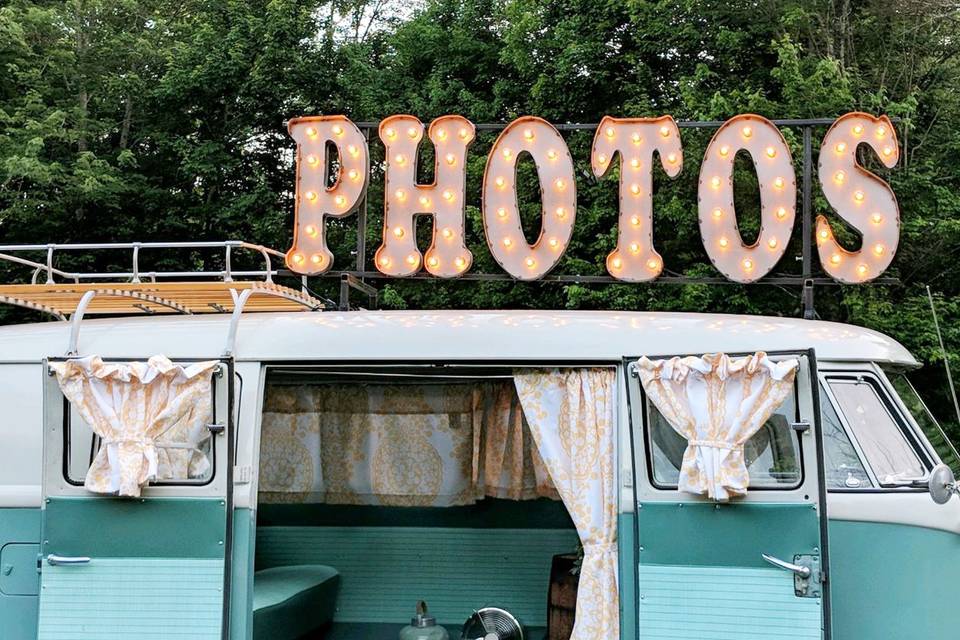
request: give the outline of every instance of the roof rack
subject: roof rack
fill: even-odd
[[[245,312],[291,311],[319,311],[333,304],[317,297],[309,290],[305,277],[300,277],[301,287],[296,289],[276,284],[273,276],[288,274],[273,268],[274,257],[283,263],[284,253],[260,245],[238,241],[176,242],[13,245],[0,245],[0,261],[26,266],[34,269],[30,284],[0,284],[0,302],[47,313],[72,324],[67,355],[76,355],[80,324],[87,314],[130,315],[232,313],[225,353],[230,356],[234,347],[239,319]],[[146,250],[200,249],[224,249],[224,269],[220,271],[141,271],[140,252]],[[131,270],[111,272],[70,272],[53,267],[55,252],[119,250],[131,252]],[[236,248],[260,253],[265,269],[238,271],[232,269],[232,254]],[[45,261],[41,262],[22,256],[45,252]]]

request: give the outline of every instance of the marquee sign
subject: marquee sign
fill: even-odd
[[[435,119],[427,128],[414,116],[396,114],[380,122],[379,136],[386,149],[383,241],[374,258],[376,268],[386,276],[405,277],[425,270],[438,278],[455,278],[469,271],[473,257],[465,241],[466,157],[476,132],[473,124],[463,116],[449,115]],[[698,191],[699,226],[704,247],[714,266],[730,280],[747,283],[769,275],[786,251],[795,227],[797,186],[790,149],[776,125],[759,115],[745,114],[730,119],[719,128],[708,145],[700,171]],[[564,139],[548,121],[527,115],[508,124],[490,149],[483,178],[482,213],[486,240],[494,260],[515,279],[534,280],[546,275],[561,259],[572,237],[577,211],[574,163]],[[898,245],[900,221],[896,197],[889,185],[858,163],[857,152],[862,145],[870,148],[887,168],[895,167],[900,156],[896,133],[888,117],[851,112],[837,119],[822,140],[818,173],[824,195],[838,216],[862,234],[861,248],[849,251],[838,244],[825,217],[816,220],[816,240],[822,268],[837,281],[859,284],[876,278],[889,267]],[[665,261],[654,247],[652,190],[655,161],[669,177],[677,177],[684,167],[681,134],[673,118],[615,118],[606,116],[597,128],[590,157],[593,174],[600,179],[619,163],[619,214],[617,247],[607,256],[606,269],[612,277],[629,283],[657,279]],[[325,239],[325,218],[351,215],[363,201],[370,173],[368,143],[358,127],[345,116],[320,116],[292,119],[287,126],[297,145],[294,244],[285,257],[289,269],[300,275],[319,275],[331,269],[333,258]],[[733,159],[743,150],[752,158],[760,187],[761,225],[757,241],[748,246],[739,233],[733,195]],[[521,226],[516,191],[517,159],[526,152],[535,162],[541,193],[541,232],[535,244],[528,244]],[[435,151],[434,183],[422,185],[416,181],[418,151],[426,136]],[[416,244],[416,217],[433,216],[433,238],[425,253]],[[337,163],[327,152],[335,147]]]

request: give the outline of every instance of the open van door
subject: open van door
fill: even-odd
[[[681,464],[688,441],[673,429],[645,392],[631,358],[627,362],[634,469],[636,581],[639,638],[646,640],[827,640],[831,637],[825,497],[822,469],[822,450],[815,354],[811,351],[767,354],[772,360],[799,359],[793,390],[744,446],[744,459],[750,475],[747,495],[722,501],[678,490]]]
[[[233,415],[232,360],[220,360],[214,367],[208,395],[202,388],[192,406],[199,416],[186,427],[156,439],[161,464],[157,479],[144,487],[139,498],[123,498],[89,492],[84,486],[85,475],[100,447],[105,446],[63,394],[49,364],[60,360],[50,359],[44,368],[44,448],[42,544],[39,566],[41,573],[38,634],[40,640],[220,639],[228,637],[229,562],[232,503]]]

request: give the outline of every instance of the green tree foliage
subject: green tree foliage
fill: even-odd
[[[888,172],[867,156],[862,160],[892,183],[900,201],[903,225],[902,244],[890,273],[899,285],[818,288],[817,309],[822,318],[874,327],[901,339],[928,366],[920,382],[940,398],[941,415],[947,415],[940,353],[923,287],[932,287],[953,364],[960,371],[960,129],[960,9],[944,0],[427,0],[10,0],[0,7],[0,231],[5,243],[242,238],[285,249],[291,237],[292,146],[282,122],[297,115],[344,113],[356,121],[374,121],[393,113],[413,113],[425,121],[446,113],[461,113],[476,122],[503,122],[524,114],[540,115],[556,123],[595,122],[602,116],[674,115],[678,120],[721,120],[746,111],[774,118],[833,117],[854,109],[895,116],[903,149],[901,166]],[[378,280],[384,305],[397,308],[601,308],[799,315],[799,291],[767,285],[579,285]],[[699,165],[710,131],[684,129],[685,171],[675,180],[656,174],[655,242],[671,273],[715,276],[698,237],[695,193]],[[565,133],[576,164],[579,207],[575,237],[557,272],[598,276],[616,237],[616,173],[598,181],[589,172],[590,131]],[[499,272],[485,247],[479,208],[480,180],[494,132],[481,132],[468,160],[468,238],[479,271]],[[738,161],[736,197],[741,228],[748,240],[759,226],[756,180],[748,163]],[[383,153],[374,129],[366,265],[380,240]],[[528,236],[538,234],[539,196],[532,162],[520,161],[521,210]],[[328,224],[338,268],[356,267],[356,218]],[[218,267],[215,256],[186,252],[152,257],[158,267]],[[856,249],[857,235],[840,222],[815,188],[814,211],[830,216],[839,236]],[[63,266],[114,267],[112,256],[62,258]],[[799,274],[800,229],[778,272]],[[423,150],[421,177],[431,178],[432,150]],[[799,161],[800,132],[784,131]],[[425,242],[429,223],[418,229]]]

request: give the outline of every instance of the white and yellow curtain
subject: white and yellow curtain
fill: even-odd
[[[734,359],[722,353],[661,360],[640,359],[637,364],[640,379],[649,398],[674,429],[687,440],[678,484],[681,491],[704,495],[718,501],[725,501],[734,496],[745,495],[749,484],[749,474],[744,458],[744,445],[760,428],[791,392],[799,362],[795,359],[774,361],[761,351],[749,356]]]
[[[577,606],[572,640],[591,640],[619,638],[619,610],[617,544],[617,481],[616,472],[615,371],[611,369],[553,369],[515,372],[516,388],[537,447],[556,487],[577,528],[584,550],[577,597]]]
[[[86,475],[85,487],[92,492],[134,497],[139,496],[144,485],[159,478],[190,477],[190,473],[202,475],[210,465],[199,446],[212,412],[211,375],[218,363],[214,360],[180,367],[159,354],[144,362],[109,363],[96,356],[51,363],[65,397],[101,439],[101,445]]]
[[[268,387],[262,424],[259,499],[263,502],[316,502],[394,506],[454,506],[471,504],[486,496],[516,499],[557,496],[544,466],[535,448],[510,382],[473,384],[377,384],[277,386]]]

